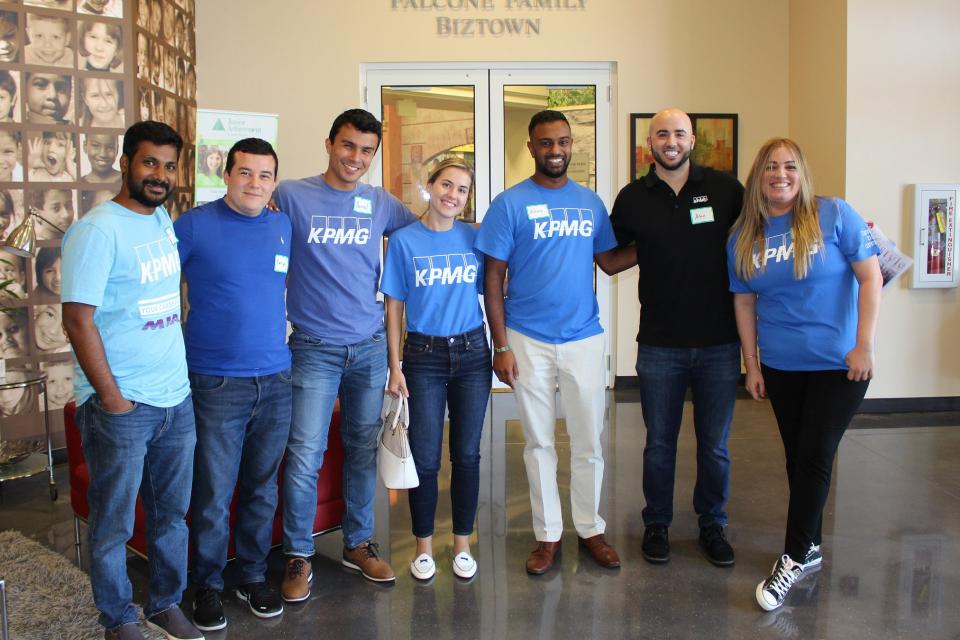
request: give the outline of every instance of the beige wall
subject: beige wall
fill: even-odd
[[[804,0],[790,2],[789,27],[789,135],[800,144],[812,168],[817,194],[843,196],[845,191],[846,161],[846,24],[846,0]],[[743,172],[744,180],[750,166],[745,166]]]
[[[875,220],[900,246],[912,246],[912,201],[907,186],[919,182],[960,182],[960,42],[960,4],[954,0],[916,0],[908,4],[898,0],[848,0],[847,43],[846,197],[865,217]],[[874,397],[960,396],[960,302],[957,289],[908,289],[909,275],[885,290],[877,346],[879,375],[869,392]]]
[[[273,5],[272,15],[263,16],[263,3],[249,0],[205,0],[197,3],[199,107],[280,113],[281,177],[297,177],[320,172],[327,164],[322,142],[336,113],[360,103],[359,64],[366,62],[495,61],[607,61],[617,63],[616,102],[613,108],[617,189],[626,182],[629,171],[629,114],[675,105],[690,111],[740,113],[741,178],[758,146],[769,136],[788,133],[788,0],[676,0],[668,3],[661,0],[587,1],[587,11],[528,14],[541,16],[541,36],[470,39],[439,38],[435,34],[435,14],[390,11],[390,0],[358,0],[354,2],[287,1]],[[617,375],[633,375],[639,312],[636,270],[618,279],[616,299],[620,305],[615,331]],[[508,17],[502,8],[489,17]]]

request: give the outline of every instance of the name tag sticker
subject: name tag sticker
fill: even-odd
[[[715,221],[712,206],[705,207],[690,209],[691,223],[695,225]]]
[[[540,204],[536,205],[528,205],[526,208],[528,219],[532,219],[549,218],[549,209],[546,204]]]
[[[289,257],[281,254],[275,254],[275,260],[274,271],[280,273],[287,273],[288,271]]]
[[[170,226],[164,229],[164,230],[170,243],[175,246],[179,242],[173,230]]]
[[[367,214],[372,214],[372,203],[370,199],[358,196],[354,198],[354,212],[358,213]]]

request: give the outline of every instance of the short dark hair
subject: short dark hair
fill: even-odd
[[[533,130],[540,124],[558,121],[563,121],[569,125],[569,122],[564,114],[555,110],[542,110],[532,116],[528,126],[528,135],[532,136]]]
[[[274,149],[270,143],[260,138],[245,138],[235,143],[228,152],[226,163],[225,172],[229,173],[234,166],[235,156],[237,152],[247,153],[257,155],[272,156],[275,162],[274,177],[278,176],[278,157]]]
[[[123,143],[123,153],[129,160],[134,157],[142,142],[148,142],[159,146],[170,145],[176,147],[178,158],[183,145],[182,137],[170,126],[161,122],[150,120],[146,120],[134,124],[125,131]]]
[[[374,115],[363,109],[355,108],[343,112],[335,119],[331,127],[328,139],[332,143],[335,139],[338,132],[344,125],[349,124],[358,130],[365,133],[376,133],[378,140],[378,148],[382,138],[382,124]]]

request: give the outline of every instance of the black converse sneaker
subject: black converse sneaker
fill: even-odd
[[[804,558],[802,565],[803,571],[807,571],[812,568],[820,566],[822,562],[822,556],[819,545],[811,544]]]
[[[256,582],[240,585],[236,590],[236,595],[242,600],[246,601],[252,613],[256,616],[262,618],[272,618],[283,613],[282,599],[278,590],[265,582]]]
[[[801,564],[793,561],[788,555],[784,554],[774,566],[771,575],[756,587],[756,598],[760,606],[768,612],[782,605],[790,589],[803,573],[803,569]]]
[[[214,631],[223,629],[228,625],[224,615],[220,591],[208,588],[201,588],[196,591],[193,603],[193,616],[194,626],[203,631]]]

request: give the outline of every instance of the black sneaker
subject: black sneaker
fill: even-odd
[[[662,564],[668,562],[670,558],[670,548],[668,534],[668,527],[665,525],[655,524],[646,527],[641,549],[644,558],[649,562],[656,564]]]
[[[771,611],[781,606],[790,590],[803,573],[802,565],[793,561],[788,555],[784,554],[775,564],[770,576],[759,584],[756,589],[756,598],[760,607],[767,611]]]
[[[700,547],[709,561],[716,566],[723,567],[729,567],[734,565],[735,559],[734,551],[726,539],[723,527],[717,524],[714,524],[700,529],[699,542]]]
[[[819,544],[818,545],[811,544],[811,545],[806,554],[802,563],[802,567],[805,572],[813,568],[821,565],[823,560]]]
[[[203,631],[213,631],[225,628],[227,624],[223,611],[221,592],[208,588],[199,588],[194,596],[193,605],[193,614],[194,626]]]
[[[256,582],[242,585],[236,589],[236,595],[242,600],[246,601],[252,613],[259,618],[270,618],[275,617],[283,613],[282,599],[278,590],[265,582]]]

